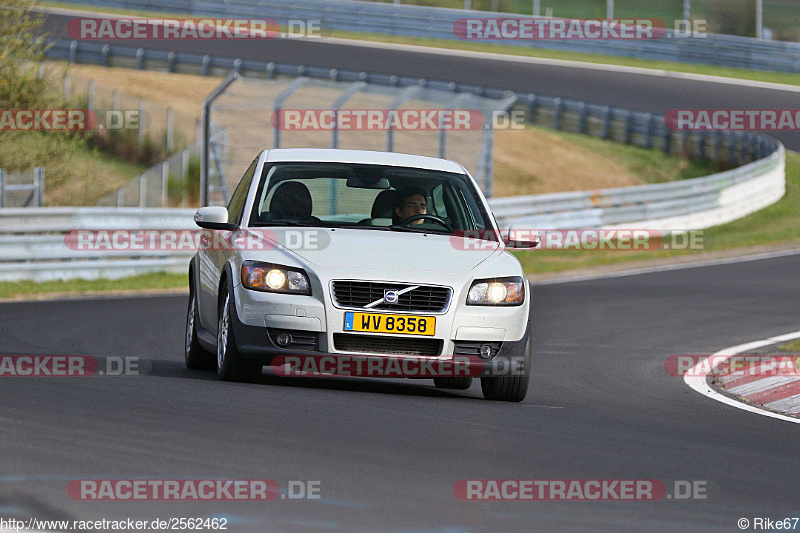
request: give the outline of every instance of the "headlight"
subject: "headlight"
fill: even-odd
[[[519,305],[523,303],[524,299],[524,281],[522,277],[510,277],[506,278],[488,279],[474,281],[468,293],[467,301],[467,305],[482,305],[486,306],[499,305]]]
[[[303,270],[274,264],[252,261],[245,261],[242,266],[241,272],[243,287],[258,291],[310,295],[311,293],[308,277]]]

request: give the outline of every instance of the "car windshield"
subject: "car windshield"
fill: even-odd
[[[250,226],[273,226],[290,225],[398,231],[421,231],[431,233],[449,233],[463,231],[477,231],[481,238],[494,238],[492,229],[491,220],[470,180],[463,174],[415,168],[344,163],[323,163],[287,162],[265,165],[250,220]]]

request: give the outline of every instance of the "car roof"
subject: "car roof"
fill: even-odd
[[[265,162],[323,162],[354,163],[417,168],[464,174],[464,169],[459,164],[452,161],[424,156],[405,154],[401,153],[358,150],[330,149],[295,148],[287,148],[283,149],[272,149],[267,151]]]

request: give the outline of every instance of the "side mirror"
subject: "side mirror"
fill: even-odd
[[[225,230],[232,231],[237,229],[239,225],[228,222],[228,213],[227,208],[220,206],[207,206],[197,210],[194,216],[195,223],[200,227],[205,229],[220,230]]]
[[[540,237],[535,230],[527,228],[517,228],[511,225],[503,236],[503,241],[507,247],[517,249],[532,249],[536,247],[540,244]]]

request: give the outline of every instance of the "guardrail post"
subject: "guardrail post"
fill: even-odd
[[[167,122],[166,141],[166,145],[167,151],[171,153],[174,147],[174,113],[171,106],[167,108]]]
[[[102,65],[108,67],[110,63],[110,45],[106,44],[104,44],[101,51],[102,57]]]
[[[182,152],[181,180],[186,181],[188,174],[189,159],[190,155],[188,149],[184,149]]]
[[[667,128],[663,135],[663,153],[666,155],[670,155],[672,146],[672,132]]]
[[[535,124],[536,122],[537,99],[536,94],[530,93],[527,98],[528,102],[528,106],[527,110],[528,114],[528,122]]]
[[[87,102],[88,100],[87,107],[89,111],[93,110],[94,104],[94,83],[92,79],[88,80],[87,93]]]
[[[146,207],[146,177],[143,173],[139,178],[139,207]]]
[[[204,55],[201,62],[201,75],[204,76],[208,76],[210,71],[210,65],[211,59],[210,55]]]
[[[561,130],[561,121],[563,109],[563,103],[560,98],[554,98],[554,110],[553,129],[557,130]]]
[[[169,168],[169,161],[163,161],[161,168],[161,207],[166,207],[168,203],[168,190]]]
[[[63,86],[64,92],[64,100],[69,100],[70,96],[71,88],[71,82],[69,74],[64,75],[64,88]]]
[[[625,125],[625,144],[631,144],[632,140],[633,130],[633,117],[634,113],[632,111],[628,111],[627,113]]]
[[[690,155],[689,136],[690,133],[689,130],[683,130],[681,138],[681,150],[683,154]]]
[[[145,111],[145,106],[143,98],[139,98],[138,105],[138,115],[139,119],[138,124],[138,143],[140,151],[144,145],[144,134],[143,119]]]
[[[585,135],[586,131],[587,111],[585,102],[580,102],[579,105],[578,128],[578,133]]]
[[[706,139],[706,131],[700,131],[696,134],[697,142],[697,155],[698,159],[704,159],[706,152],[706,145],[705,147]]]
[[[603,114],[602,139],[609,139],[611,132],[611,122],[612,112],[610,106],[605,106]]]
[[[167,71],[171,73],[175,72],[176,68],[176,54],[173,50],[168,53],[167,60]]]
[[[136,54],[136,68],[140,70],[144,68],[144,64],[145,52],[144,48],[138,48]]]
[[[722,135],[720,131],[716,130],[714,134],[714,160],[720,163],[721,159],[721,149]]]
[[[44,167],[34,167],[34,184],[36,188],[35,203],[37,207],[44,207],[44,191],[45,187],[44,178]]]
[[[5,191],[6,173],[6,169],[0,169],[0,208],[5,207]]]
[[[652,114],[648,113],[645,114],[646,130],[645,143],[645,147],[649,149],[653,147],[653,134],[654,122]]]
[[[78,45],[79,47],[78,41],[74,40],[70,43],[69,50],[68,62],[75,63],[77,59]]]
[[[736,166],[736,149],[737,151],[735,134],[732,132],[726,132],[726,136],[728,152],[728,157],[729,165],[732,167]]]

